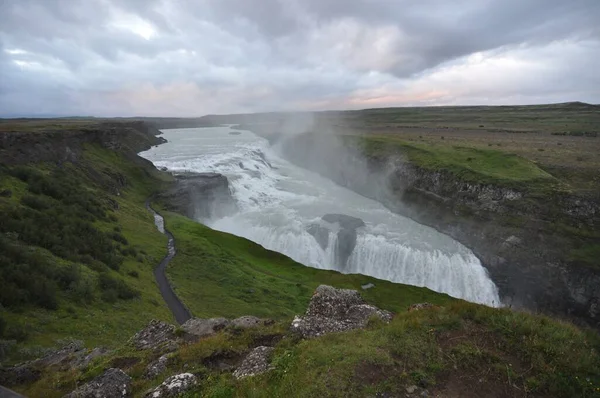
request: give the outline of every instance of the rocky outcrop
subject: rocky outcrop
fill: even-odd
[[[31,383],[37,380],[41,377],[41,369],[52,367],[61,370],[76,368],[82,369],[88,366],[91,361],[96,358],[106,354],[108,350],[101,348],[95,348],[91,350],[86,349],[81,341],[76,340],[69,342],[58,350],[52,350],[44,356],[38,359],[16,365],[12,367],[0,369],[0,385],[12,386]]]
[[[167,344],[175,342],[176,338],[175,333],[175,326],[166,323],[158,320],[152,320],[146,327],[138,332],[130,339],[130,343],[137,349],[141,350],[158,348]]]
[[[96,398],[100,397],[123,398],[131,396],[131,378],[121,370],[117,368],[111,368],[88,383],[78,388],[71,393],[65,396],[65,398]]]
[[[194,336],[201,338],[210,336],[224,329],[230,324],[230,320],[223,318],[212,318],[206,319],[196,318],[192,318],[181,326],[184,331]]]
[[[169,210],[178,212],[196,220],[205,220],[213,218],[218,218],[230,215],[237,211],[237,207],[229,188],[229,184],[226,177],[217,173],[199,173],[195,174],[189,173],[187,174],[177,175],[175,184],[160,197],[165,200]]]
[[[230,327],[241,329],[248,329],[268,325],[273,323],[273,321],[269,319],[263,319],[253,316],[242,316],[232,320],[230,324]]]
[[[166,355],[162,355],[155,361],[149,364],[146,369],[144,373],[143,378],[148,379],[152,379],[158,376],[166,371],[168,362],[169,362],[169,357]]]
[[[168,378],[159,386],[145,395],[148,398],[157,398],[176,397],[184,393],[197,385],[198,381],[196,376],[190,373],[183,373],[181,374],[175,375]]]
[[[255,376],[266,372],[272,369],[270,363],[270,359],[274,349],[273,347],[259,346],[252,350],[244,359],[238,368],[234,371],[233,376],[237,379],[242,379],[248,377]]]
[[[4,126],[0,133],[0,157],[3,163],[9,165],[27,164],[32,161],[57,163],[72,162],[79,162],[85,144],[98,144],[109,149],[129,154],[134,158],[136,153],[166,141],[161,137],[157,136],[161,133],[157,129],[143,122],[135,121],[111,122],[100,122],[90,121],[68,126],[54,126],[50,124],[44,130],[39,129],[34,132],[18,129],[11,130],[10,125]]]
[[[368,304],[364,300],[356,290],[338,289],[325,285],[321,285],[316,290],[312,297],[307,310],[304,316],[296,316],[291,325],[291,330],[304,338],[317,337],[329,333],[346,331],[355,329],[364,328],[372,317],[376,317],[386,322],[391,321],[393,315],[389,312]]]

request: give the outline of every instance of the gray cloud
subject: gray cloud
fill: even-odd
[[[596,71],[600,55],[600,3],[596,0],[457,0],[425,0],[418,2],[407,0],[78,0],[4,0],[0,2],[0,115],[26,114],[163,115],[196,115],[219,112],[294,110],[428,104],[525,103],[578,100],[600,102],[600,82]]]

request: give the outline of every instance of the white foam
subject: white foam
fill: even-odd
[[[493,306],[501,305],[497,289],[478,259],[470,250],[447,236],[404,217],[394,214],[376,202],[358,195],[315,174],[292,165],[271,152],[267,141],[249,132],[234,136],[229,135],[229,127],[216,128],[165,130],[164,134],[169,142],[141,154],[159,166],[178,172],[216,172],[227,176],[240,211],[227,217],[207,222],[210,227],[253,240],[269,249],[281,252],[306,265],[324,269],[337,269],[335,256],[336,234],[331,231],[327,248],[323,250],[312,235],[306,229],[326,213],[341,213],[361,218],[367,226],[359,229],[356,246],[343,272],[364,274],[387,280],[425,287],[470,301]]]

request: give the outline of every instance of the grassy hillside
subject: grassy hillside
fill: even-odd
[[[4,166],[0,170],[0,191],[5,193],[0,199],[0,237],[2,265],[0,273],[3,288],[0,294],[3,340],[17,340],[19,348],[12,351],[12,355],[20,358],[38,354],[45,347],[54,345],[58,339],[71,338],[83,339],[88,345],[115,346],[153,317],[171,321],[171,317],[155,285],[152,269],[165,253],[166,238],[154,228],[152,216],[143,208],[144,200],[165,178],[151,168],[140,166],[122,154],[94,145],[88,145],[77,163]]]
[[[168,273],[178,295],[195,316],[204,317],[218,316],[233,317],[249,314],[276,319],[291,319],[296,314],[303,313],[315,288],[321,284],[361,290],[361,285],[373,283],[376,287],[363,292],[364,296],[380,307],[392,311],[404,311],[411,304],[427,301],[438,304],[444,304],[454,299],[427,289],[388,282],[357,274],[349,275],[306,267],[277,252],[270,251],[246,239],[214,230],[173,213],[166,213],[167,226],[177,239],[178,254],[169,266]]]
[[[166,237],[156,230],[152,216],[145,208],[145,199],[170,182],[170,175],[160,172],[147,162],[134,156],[128,150],[114,151],[96,143],[87,143],[83,147],[80,155],[75,162],[53,163],[2,164],[0,168],[0,281],[3,287],[0,293],[0,335],[6,360],[13,361],[42,355],[46,348],[58,345],[65,339],[81,339],[88,346],[115,347],[122,343],[152,318],[174,322],[154,281],[153,269],[166,253]],[[197,316],[233,316],[251,314],[286,319],[303,310],[314,288],[321,283],[356,287],[373,279],[307,268],[280,254],[268,251],[249,241],[212,230],[176,214],[168,214],[167,223],[176,237],[179,253],[167,271],[184,301]],[[391,309],[402,308],[411,303],[428,300],[438,303],[446,302],[449,298],[424,289],[376,281],[378,288],[371,295]],[[43,134],[28,122],[26,131]],[[55,133],[54,127],[41,124]]]
[[[321,397],[405,396],[407,387],[416,386],[416,397],[425,390],[434,397],[600,397],[600,339],[598,335],[546,317],[491,308],[455,301],[438,308],[398,313],[389,325],[373,320],[365,330],[331,334],[311,340],[300,340],[289,332],[289,319],[269,326],[246,330],[227,329],[215,335],[181,347],[170,355],[165,373],[151,380],[142,378],[145,368],[160,355],[152,350],[139,351],[125,345],[105,357],[97,359],[84,370],[47,370],[40,382],[18,389],[29,396],[58,397],[100,374],[107,368],[119,366],[133,378],[133,396],[142,396],[170,375],[191,372],[199,378],[199,385],[184,397]],[[236,381],[227,365],[235,366],[251,348],[265,344],[274,344],[275,350],[272,360],[273,370],[266,374]]]

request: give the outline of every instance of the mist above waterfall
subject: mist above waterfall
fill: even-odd
[[[249,131],[237,130],[235,136],[229,127],[195,129],[165,130],[165,137],[169,142],[142,154],[156,165],[180,172],[218,172],[227,177],[239,211],[218,219],[200,220],[213,228],[248,238],[272,250],[279,251],[308,266],[325,269],[333,269],[347,273],[359,273],[387,280],[425,287],[470,301],[499,306],[498,291],[475,255],[467,248],[445,235],[392,212],[376,201],[357,194],[320,175],[328,168],[330,172],[343,172],[346,165],[354,174],[362,170],[363,181],[384,192],[383,177],[371,172],[366,163],[358,154],[347,150],[333,131],[322,133],[318,141],[302,141],[297,138],[318,134],[312,130],[317,125],[309,114],[287,119],[277,126],[282,129],[276,137],[270,137],[273,144]],[[288,162],[288,154],[293,163],[293,156],[303,156],[319,174]],[[362,220],[349,229],[342,216]],[[320,238],[313,233],[316,225],[321,230]]]

